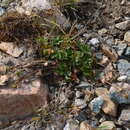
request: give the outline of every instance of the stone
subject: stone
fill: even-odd
[[[86,101],[83,99],[75,99],[75,106],[81,109],[85,108],[86,107],[87,107]]]
[[[101,46],[101,48],[104,54],[110,58],[113,62],[116,62],[118,58],[118,56],[116,52],[114,51],[116,50],[114,50],[108,46],[104,44]]]
[[[119,124],[124,125],[129,124],[130,120],[130,107],[123,109],[121,112],[120,116],[118,120]]]
[[[92,128],[92,126],[87,123],[89,122],[86,121],[84,121],[80,123],[80,130],[96,130],[96,128]]]
[[[119,104],[129,104],[130,102],[130,84],[121,82],[122,83],[113,83],[109,91],[109,95],[111,99],[115,102]]]
[[[103,55],[102,60],[100,62],[101,65],[107,65],[109,62],[109,60],[107,56]]]
[[[82,98],[84,94],[82,92],[78,91],[76,91],[76,98]]]
[[[106,130],[116,130],[116,127],[113,121],[106,121],[100,124],[102,125],[99,126],[99,130],[101,127],[101,129]]]
[[[9,79],[8,75],[0,75],[0,86],[6,85],[5,84],[8,80]]]
[[[100,96],[96,98],[95,98],[90,102],[89,106],[92,111],[97,114],[99,113],[101,109],[104,102],[103,98],[104,97]]]
[[[98,31],[98,34],[102,36],[102,35],[107,33],[109,31],[105,28],[102,28],[102,29]]]
[[[69,120],[68,120],[64,128],[62,129],[65,130],[79,130],[79,126],[77,122],[71,119]]]
[[[30,114],[40,107],[43,106],[47,105],[48,101],[48,94],[49,96],[48,90],[46,85],[42,83],[43,82],[39,79],[35,79],[35,80],[29,82],[31,83],[25,83],[20,86],[20,87],[15,89],[11,88],[0,89],[0,118],[2,115],[5,119],[6,118],[11,121],[18,119],[22,119]]]
[[[130,31],[127,31],[124,36],[124,40],[128,42],[130,42]]]
[[[0,1],[0,6],[3,7],[7,8],[11,2],[15,1],[13,0],[4,0]]]
[[[93,85],[87,82],[81,81],[79,85],[75,86],[77,88],[91,88]]]
[[[117,50],[117,54],[120,56],[123,54],[127,46],[128,45],[124,43],[120,43],[119,45],[118,43]]]
[[[9,42],[1,42],[0,45],[0,50],[1,50],[6,53],[14,57],[18,57],[23,53],[23,49],[18,47],[15,45],[13,44],[15,43]]]
[[[121,82],[124,81],[128,80],[127,79],[127,76],[125,75],[123,75],[117,78],[117,80]]]
[[[1,7],[0,8],[0,16],[1,16],[5,13],[5,9]]]
[[[103,72],[102,71],[99,78],[102,83],[104,83],[108,82],[113,79],[114,75],[114,71],[113,67],[111,63],[109,63],[106,67]]]
[[[117,67],[120,75],[126,75],[126,73],[130,68],[130,64],[127,60],[123,59],[122,59],[118,60],[118,62]]]
[[[116,104],[110,99],[109,95],[109,91],[105,88],[97,88],[95,91],[96,95],[98,96],[102,96],[104,101],[103,106],[102,104],[102,109],[104,112],[105,113],[111,116],[115,117],[117,113],[117,104]]]
[[[126,20],[128,21],[124,21],[116,24],[115,26],[117,29],[124,30],[130,29],[130,20]]]
[[[99,42],[98,38],[91,38],[93,39],[89,40],[90,45],[97,46],[99,45],[100,41]]]
[[[130,47],[127,47],[125,54],[126,56],[130,56]]]

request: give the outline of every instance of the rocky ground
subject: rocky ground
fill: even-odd
[[[45,0],[23,0],[19,1],[9,0],[1,0],[0,3],[0,129],[3,130],[79,130],[130,130],[130,58],[130,0],[81,0],[77,3],[75,3],[73,8],[66,6],[59,6]],[[53,66],[56,65],[43,59],[38,52],[39,50],[39,46],[36,42],[36,38],[40,35],[47,36],[47,28],[40,28],[41,21],[52,27],[51,23],[49,21],[54,19],[61,31],[67,30],[74,25],[76,32],[75,36],[82,42],[89,45],[95,59],[95,65],[93,68],[94,76],[90,78],[83,76],[80,77],[74,81],[69,83],[57,75],[53,71]],[[34,16],[38,19],[33,20]],[[45,19],[38,18],[40,17]],[[55,33],[57,35],[56,30]]]

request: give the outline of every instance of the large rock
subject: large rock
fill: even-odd
[[[125,83],[121,82],[123,83],[116,83],[112,84],[112,85],[109,91],[109,95],[113,101],[117,102],[119,104],[130,104],[130,84]]]
[[[89,106],[92,111],[96,114],[98,114],[100,111],[104,102],[104,100],[102,96],[98,96],[100,97],[95,98],[90,102]]]
[[[98,96],[102,96],[104,101],[103,106],[102,104],[102,109],[104,112],[105,113],[111,116],[114,116],[115,117],[117,113],[117,104],[116,104],[110,99],[108,90],[105,88],[97,88],[96,91],[96,95]]]
[[[36,79],[36,80],[31,81],[31,83],[27,83],[22,85],[20,88],[14,89],[10,88],[0,89],[0,117],[3,117],[9,119],[7,120],[21,119],[30,114],[38,108],[44,105],[47,105],[48,99],[48,92],[47,87],[46,85],[42,83],[40,79]]]

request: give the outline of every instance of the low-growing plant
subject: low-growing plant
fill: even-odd
[[[73,79],[75,74],[77,77],[77,73],[82,73],[83,75],[91,77],[93,73],[92,69],[93,63],[93,58],[90,47],[86,44],[79,42],[81,41],[71,40],[70,38],[63,36],[56,36],[58,37],[48,38],[43,38],[41,37],[37,39],[37,42],[41,44],[40,45],[42,52],[42,56],[47,60],[51,60],[55,62],[56,64],[56,71],[57,73],[65,78],[65,80],[69,81]]]

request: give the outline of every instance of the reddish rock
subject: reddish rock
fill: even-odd
[[[31,82],[31,83],[21,86],[21,88],[15,89],[11,88],[5,89],[0,89],[0,116],[5,117],[10,120],[20,119],[25,117],[26,116],[30,114],[34,111],[39,107],[47,104],[48,98],[48,91],[46,85],[42,83],[39,79],[36,80]]]

